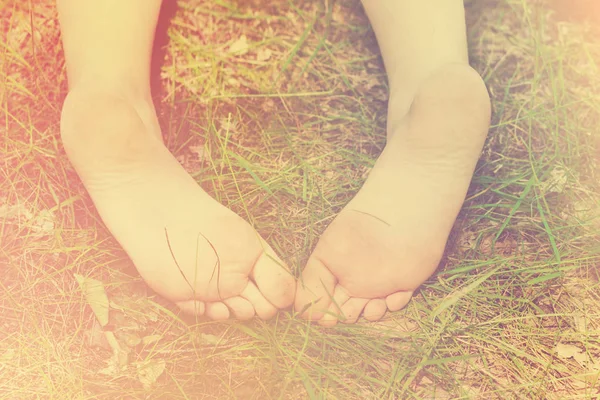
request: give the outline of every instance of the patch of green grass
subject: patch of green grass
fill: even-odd
[[[596,398],[600,384],[600,292],[598,282],[599,230],[598,166],[600,93],[598,66],[600,47],[595,26],[579,21],[563,21],[545,4],[517,0],[469,2],[467,9],[472,63],[486,80],[494,103],[493,124],[467,198],[439,271],[425,283],[407,307],[380,322],[321,329],[282,312],[273,322],[209,322],[180,315],[176,308],[151,292],[104,227],[62,149],[59,134],[60,104],[66,93],[66,76],[53,1],[22,2],[0,2],[0,163],[0,398],[238,398],[283,399],[326,398],[355,399],[529,399]],[[298,273],[327,224],[357,191],[384,144],[387,86],[374,38],[358,1],[316,2],[279,1],[254,7],[238,2],[189,0],[181,3],[169,29],[167,56],[161,72],[160,118],[168,146],[207,192],[251,222],[293,269]],[[75,273],[102,281],[112,305],[111,329],[129,357],[118,369],[111,362],[111,352],[76,281]],[[141,371],[164,362],[164,369],[150,390],[143,387]],[[245,34],[248,50],[242,54],[229,53],[229,46]]]

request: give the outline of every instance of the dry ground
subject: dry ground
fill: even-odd
[[[472,63],[487,82],[494,104],[493,125],[466,202],[439,271],[425,284],[407,308],[380,322],[320,329],[284,313],[269,323],[211,322],[187,318],[147,288],[99,218],[62,149],[59,134],[59,115],[67,84],[53,0],[0,1],[0,398],[111,399],[119,398],[366,399],[596,399],[600,394],[600,292],[598,266],[600,243],[598,152],[600,148],[600,32],[586,1],[478,0],[467,3]],[[298,273],[325,226],[357,190],[385,142],[386,81],[376,43],[358,0],[283,1],[183,0],[160,30],[167,48],[157,59],[156,90],[162,127],[170,149],[209,193],[250,221]],[[110,303],[110,314],[103,333],[99,323],[103,294]]]

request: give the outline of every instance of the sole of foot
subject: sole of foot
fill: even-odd
[[[490,101],[486,87],[479,75],[467,65],[453,64],[439,69],[422,83],[407,114],[395,126],[395,131],[388,135],[388,142],[362,188],[333,221],[321,237],[308,262],[298,283],[295,309],[301,312],[301,316],[325,326],[332,326],[338,322],[355,323],[362,314],[369,322],[381,319],[387,311],[398,311],[408,303],[414,291],[433,274],[442,256],[448,236],[463,202],[489,128],[490,114]],[[388,118],[393,117],[393,110],[389,109]]]
[[[157,122],[150,104],[142,102],[136,104],[117,94],[75,87],[66,97],[61,118],[61,137],[68,156],[83,182],[105,224],[127,253],[141,275],[153,290],[177,304],[183,311],[217,320],[229,318],[231,314],[240,319],[248,319],[256,315],[263,319],[271,318],[277,310],[292,305],[295,292],[295,280],[272,249],[246,221],[213,199],[191,178],[163,144]]]

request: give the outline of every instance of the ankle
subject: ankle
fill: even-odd
[[[120,73],[98,72],[90,69],[74,77],[69,76],[69,87],[70,91],[85,92],[113,96],[124,100],[133,106],[149,129],[158,129],[158,121],[156,117],[156,113],[152,99],[150,85],[145,79],[141,78],[144,74],[140,74],[140,76],[130,76],[126,74]]]
[[[438,120],[441,124],[448,123],[457,126],[458,130],[444,130],[457,135],[466,135],[483,143],[489,128],[491,109],[490,98],[485,84],[477,71],[467,64],[452,63],[440,67],[420,83],[409,103],[405,97],[399,96],[397,101],[393,96],[397,92],[391,91],[388,114],[388,139],[398,132],[405,129],[408,123],[412,124],[418,120]]]
[[[109,164],[119,165],[132,159],[149,146],[156,146],[156,138],[132,103],[120,95],[106,91],[89,90],[89,88],[78,87],[71,90],[65,99],[61,115],[60,130],[63,145],[68,157],[80,174],[85,172],[90,165],[94,168]]]
[[[135,102],[151,98],[150,89],[150,83],[142,80],[136,76],[129,76],[129,74],[119,73],[113,73],[104,70],[98,71],[92,68],[87,68],[86,71],[80,73],[74,76],[69,75],[69,90],[72,91],[77,89],[86,88],[86,90],[101,92],[106,92],[118,95],[130,101]]]
[[[100,119],[101,123],[118,124],[125,114],[138,114],[130,116],[141,119],[146,129],[162,140],[160,129],[154,105],[149,95],[145,96],[141,91],[130,90],[127,86],[118,87],[113,84],[97,80],[93,81],[86,81],[80,80],[77,85],[71,87],[63,105],[61,123],[61,134],[64,140],[71,133],[78,132],[77,135],[85,134],[79,129],[63,129],[68,122],[79,124],[88,125],[93,121]]]

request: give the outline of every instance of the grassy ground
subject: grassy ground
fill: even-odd
[[[187,318],[147,288],[113,238],[106,231],[62,149],[58,132],[60,107],[67,90],[64,63],[53,1],[0,1],[0,327],[0,398],[112,399],[116,398],[365,399],[596,399],[600,392],[600,292],[598,266],[600,243],[598,152],[600,148],[600,41],[593,20],[565,20],[552,9],[575,10],[569,3],[511,0],[471,2],[467,3],[472,63],[487,81],[494,103],[493,125],[467,199],[439,271],[424,285],[406,309],[389,316],[382,322],[320,329],[284,313],[269,323],[211,322]],[[173,15],[157,87],[161,121],[169,147],[203,187],[223,203],[250,221],[296,271],[301,268],[324,228],[360,186],[385,142],[386,80],[374,37],[357,0],[285,2],[184,0]],[[106,336],[92,310],[91,277],[101,282],[111,306]]]

